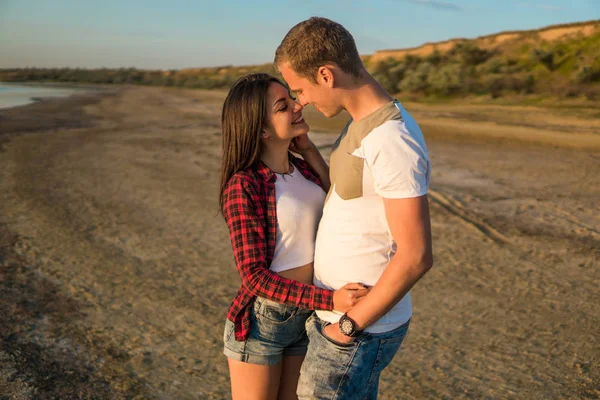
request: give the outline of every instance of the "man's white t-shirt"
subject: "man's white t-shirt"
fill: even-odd
[[[420,129],[414,120],[398,102],[393,102],[360,121],[350,123],[340,137],[331,158],[332,178],[332,185],[317,232],[314,266],[314,282],[316,286],[336,290],[347,283],[360,282],[370,286],[374,286],[396,252],[396,246],[386,219],[383,198],[413,198],[427,194],[430,177],[430,163],[424,139]],[[377,333],[389,331],[402,325],[411,318],[413,312],[409,293],[379,320],[367,328],[366,332]],[[334,324],[342,314],[334,311],[317,311],[317,315],[324,320]]]

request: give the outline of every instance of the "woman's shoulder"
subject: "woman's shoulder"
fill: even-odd
[[[250,187],[255,187],[258,183],[258,177],[254,168],[251,167],[244,169],[237,172],[230,178],[225,186],[225,190],[239,188],[237,189],[242,189]]]
[[[230,178],[224,188],[223,195],[223,212],[226,219],[238,213],[247,205],[256,205],[261,203],[261,191],[260,184],[255,172],[251,167],[237,172]]]

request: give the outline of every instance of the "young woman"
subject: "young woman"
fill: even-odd
[[[302,106],[294,100],[280,81],[268,74],[252,74],[238,80],[231,89],[224,103],[222,115],[223,150],[220,192],[220,206],[229,229],[236,265],[241,277],[242,284],[228,312],[224,334],[224,354],[228,357],[233,399],[294,399],[301,365],[308,343],[304,323],[314,309],[347,311],[369,291],[359,283],[351,283],[334,292],[312,286],[315,237],[329,183],[327,166],[316,147],[307,137],[308,127],[302,116]],[[290,148],[302,155],[305,161],[288,153]]]

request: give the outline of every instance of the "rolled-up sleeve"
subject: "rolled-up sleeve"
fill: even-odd
[[[223,212],[229,231],[236,265],[242,281],[242,285],[254,296],[259,296],[279,302],[309,309],[328,310],[333,310],[333,292],[329,290],[320,288],[284,278],[271,271],[267,262],[267,245],[268,241],[266,229],[262,222],[263,218],[260,206],[260,199],[250,183],[240,176],[234,176],[229,182],[225,190]]]
[[[413,137],[404,125],[394,121],[392,124],[387,124],[376,129],[363,140],[362,151],[366,164],[371,171],[374,181],[374,190],[380,196],[386,198],[408,198],[417,197],[427,194],[430,178],[430,162],[427,151],[422,142]]]

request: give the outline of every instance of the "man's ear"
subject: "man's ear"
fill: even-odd
[[[333,69],[329,66],[322,66],[318,69],[317,74],[317,79],[318,83],[321,83],[331,88],[334,86],[334,76]]]

